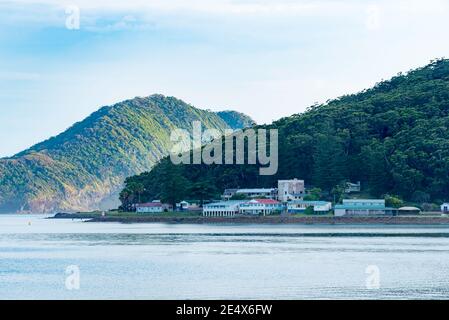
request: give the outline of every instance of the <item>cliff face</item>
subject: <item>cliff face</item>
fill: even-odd
[[[221,130],[232,127],[239,121],[243,123],[249,119],[242,114],[243,120],[238,120],[239,114],[235,113],[231,124],[215,113],[199,109],[175,98],[157,95],[132,99],[114,105],[104,107],[59,135],[36,145],[10,158],[0,159],[0,212],[29,211],[33,212],[82,211],[114,207],[118,205],[118,193],[126,177],[149,170],[161,158],[167,155],[170,145],[170,132],[176,128],[191,129],[192,121],[201,121],[204,128],[215,128]]]

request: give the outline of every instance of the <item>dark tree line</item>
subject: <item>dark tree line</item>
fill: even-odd
[[[363,188],[373,196],[397,195],[406,200],[419,203],[449,201],[449,60],[437,60],[426,66],[378,84],[373,88],[354,95],[348,95],[321,105],[313,106],[303,113],[284,118],[264,128],[275,128],[279,130],[279,170],[275,176],[259,176],[257,165],[185,165],[175,168],[166,158],[150,172],[128,179],[120,200],[125,204],[136,199],[135,181],[145,185],[144,199],[161,198],[167,191],[168,185],[162,182],[173,171],[179,184],[186,184],[182,196],[187,198],[204,199],[216,197],[226,188],[239,187],[275,187],[278,179],[298,178],[305,179],[306,183],[330,192],[344,181],[361,181]]]

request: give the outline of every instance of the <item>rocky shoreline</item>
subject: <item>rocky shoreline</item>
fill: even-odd
[[[319,216],[300,217],[278,216],[254,217],[236,217],[232,218],[210,217],[174,217],[152,216],[109,216],[107,215],[103,217],[98,215],[78,213],[76,214],[58,213],[51,219],[81,219],[87,222],[108,222],[131,223],[160,223],[183,224],[304,224],[308,225],[315,224],[326,224],[331,225],[348,224],[373,224],[396,225],[449,225],[449,217],[437,216],[407,216],[363,217],[341,217]]]

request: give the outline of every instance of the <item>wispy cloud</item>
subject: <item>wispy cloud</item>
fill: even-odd
[[[143,21],[150,20],[155,16],[171,15],[184,16],[198,16],[213,19],[217,17],[246,17],[255,18],[260,17],[274,19],[278,17],[309,17],[346,15],[360,12],[360,8],[365,6],[354,0],[247,0],[117,0],[14,0],[0,0],[0,16],[6,16],[6,22],[41,22],[46,19],[51,23],[59,21],[64,14],[64,9],[68,6],[80,7],[82,18],[91,26],[96,20],[115,15],[131,15]]]
[[[361,21],[367,29],[376,30],[380,28],[387,17],[396,16],[399,24],[402,18],[408,19],[421,17],[425,14],[432,14],[441,15],[449,12],[449,2],[445,0],[429,0],[425,2],[417,0],[376,0],[368,1],[346,0],[126,0],[14,0],[0,0],[0,24],[11,23],[40,23],[59,24],[64,17],[64,9],[68,6],[76,6],[80,8],[84,27],[94,31],[117,30],[142,27],[140,26],[153,23],[155,17],[160,18],[166,16],[197,17],[202,19],[231,18],[275,19],[282,18],[327,18],[346,17],[352,20],[357,19]],[[112,22],[102,27],[96,25],[98,20],[112,18]]]
[[[103,105],[138,95],[146,95],[157,92],[182,98],[200,107],[222,106],[235,108],[251,115],[261,123],[301,111],[310,104],[368,87],[379,80],[424,64],[434,57],[449,56],[449,43],[443,40],[449,27],[449,1],[441,0],[279,0],[0,0],[0,103],[10,113],[0,112],[0,123],[9,124],[12,118],[29,119],[27,125],[20,124],[14,136],[33,126],[44,135],[54,134]],[[75,5],[80,9],[80,29],[70,30],[66,26],[66,7]],[[36,134],[29,129],[29,137],[23,137],[23,146],[35,140]],[[0,136],[12,134],[3,124],[0,128]]]
[[[0,80],[7,81],[31,81],[38,80],[41,76],[41,75],[37,73],[23,72],[0,72]]]
[[[46,5],[56,7],[64,7],[70,5],[75,5],[87,10],[99,10],[134,11],[143,10],[157,12],[163,11],[168,12],[178,11],[187,12],[198,12],[224,14],[286,14],[290,15],[295,14],[315,14],[330,13],[337,14],[355,8],[365,7],[374,5],[393,8],[395,7],[408,12],[434,12],[443,9],[447,9],[449,5],[446,0],[430,0],[426,1],[414,0],[395,0],[397,1],[383,0],[360,1],[354,0],[128,0],[126,1],[120,0],[15,0],[1,0],[0,4],[21,6],[26,5]]]
[[[84,9],[93,10],[99,9],[104,10],[139,10],[162,11],[169,12],[180,11],[213,13],[228,14],[274,14],[278,13],[291,14],[314,12],[325,9],[327,10],[344,5],[345,1],[340,1],[318,0],[314,1],[306,0],[288,1],[282,0],[274,1],[252,0],[254,1],[210,0],[130,0],[126,1],[116,0],[91,0],[93,1],[85,0],[64,1],[54,0],[17,0],[13,2],[11,0],[10,4],[22,5],[26,4],[39,5],[46,5],[58,7],[63,7],[69,5],[75,5]]]

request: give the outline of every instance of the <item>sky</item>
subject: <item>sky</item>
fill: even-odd
[[[261,124],[304,111],[308,106],[370,87],[381,80],[426,64],[433,59],[449,56],[447,33],[449,29],[449,0],[380,0],[376,1],[338,0],[110,0],[21,0],[11,1],[0,0],[0,157],[10,156],[38,142],[58,134],[103,106],[138,96],[146,96],[156,93],[177,97],[197,107],[216,111],[230,109],[246,113]]]

